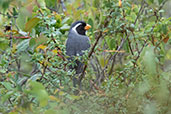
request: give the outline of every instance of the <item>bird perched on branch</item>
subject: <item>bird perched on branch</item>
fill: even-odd
[[[84,51],[88,50],[90,47],[90,41],[88,36],[86,36],[86,31],[92,27],[88,24],[87,24],[83,21],[78,21],[74,22],[71,26],[71,27],[69,31],[68,38],[66,42],[66,53],[69,57],[69,60],[73,60],[74,56],[80,56],[84,55]],[[84,64],[78,60],[75,60],[77,61],[73,61],[77,64],[73,66],[71,64],[70,69],[75,69],[76,73],[76,74],[80,74],[83,70],[83,68]],[[79,80],[75,77],[73,77],[73,86],[76,87],[76,84],[81,84],[81,82],[79,82]]]

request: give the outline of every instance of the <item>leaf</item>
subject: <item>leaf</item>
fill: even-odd
[[[58,54],[58,50],[56,49],[52,50],[52,51],[55,55]]]
[[[166,58],[170,60],[171,60],[171,49],[169,50],[168,51],[166,55]]]
[[[0,48],[1,50],[5,50],[9,45],[9,40],[4,38],[0,38]]]
[[[1,102],[5,102],[9,97],[15,93],[15,91],[8,91],[4,96],[2,96],[1,100],[3,101]]]
[[[13,89],[11,83],[7,82],[1,82],[0,84],[1,84],[8,90],[12,90]]]
[[[113,39],[108,39],[107,42],[108,45],[110,50],[113,50],[115,47],[115,40]]]
[[[66,94],[62,91],[60,91],[59,94],[61,96],[65,95]]]
[[[154,3],[154,0],[147,0],[147,2],[149,5]]]
[[[166,36],[163,40],[164,43],[167,43],[169,39],[169,36]]]
[[[61,27],[62,26],[61,21],[62,23],[62,19],[60,15],[56,13],[54,13],[55,21],[56,19],[56,24],[55,24],[57,28]]]
[[[31,38],[29,44],[29,46],[34,47],[36,47],[45,43],[48,41],[48,38],[43,35],[39,36],[41,37],[35,38]]]
[[[30,85],[31,89],[28,91],[27,92],[31,94],[38,99],[39,102],[41,107],[43,107],[47,105],[48,104],[48,100],[49,98],[48,94],[45,89],[43,85],[41,83],[34,81],[30,81]]]
[[[89,30],[89,31],[93,32],[94,24],[93,23],[93,19],[89,18],[88,20],[88,24],[92,26],[91,27]]]
[[[113,52],[124,53],[126,51],[122,50],[120,51],[114,50],[104,50],[104,52]]]
[[[163,1],[164,0],[158,0],[158,1],[160,5]]]
[[[35,17],[31,19],[25,24],[25,29],[23,29],[27,32],[31,32],[32,28],[33,28],[39,23],[40,19],[36,17]]]
[[[29,43],[30,39],[26,39],[22,41],[17,45],[17,51],[18,53],[24,51],[29,47]]]
[[[145,51],[143,57],[143,62],[147,73],[151,75],[155,75],[156,73],[156,60],[154,60],[158,58],[155,57],[154,51],[154,47],[152,46],[150,47],[145,47],[144,50]]]
[[[42,74],[38,73],[36,74],[35,74],[29,78],[30,80],[35,81],[39,79],[40,79],[41,75]]]
[[[37,0],[37,2],[40,8],[45,9],[46,9],[46,4],[44,0]]]
[[[167,34],[168,30],[166,24],[163,24],[161,28],[163,33],[166,34]]]
[[[57,113],[56,109],[49,109],[45,111],[45,114],[57,114]]]
[[[58,102],[60,102],[60,99],[55,97],[55,96],[50,95],[50,97],[49,95],[50,100]]]
[[[64,31],[66,31],[70,29],[70,25],[69,27],[68,24],[64,24],[60,29]]]
[[[62,20],[62,25],[68,22],[70,19],[71,18],[67,17]]]
[[[54,0],[45,0],[46,6],[51,8],[55,8],[56,2],[58,1]]]
[[[17,19],[16,20],[17,25],[18,25],[21,30],[24,30],[26,21],[28,17],[29,16],[30,16],[29,12],[25,9],[27,8],[22,8],[19,10],[19,14]]]
[[[138,94],[143,95],[151,89],[149,88],[151,88],[149,83],[148,80],[145,80],[139,84],[138,89]]]
[[[119,0],[119,7],[122,7],[122,2],[123,1]]]
[[[45,51],[45,48],[48,46],[43,45],[39,45],[36,49],[38,52],[40,48],[41,49]]]
[[[144,110],[144,114],[157,114],[157,109],[155,104],[151,102],[146,104],[145,103]]]
[[[36,38],[31,38],[29,44],[30,47],[32,47],[36,45]]]

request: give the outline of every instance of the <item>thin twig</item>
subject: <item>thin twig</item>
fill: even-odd
[[[60,4],[61,2],[63,12],[66,12],[68,10],[66,8],[63,0],[60,0]]]

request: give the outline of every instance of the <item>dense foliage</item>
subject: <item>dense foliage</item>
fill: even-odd
[[[134,2],[130,0],[1,0],[0,3],[0,89],[0,113],[21,114],[27,113],[62,114],[113,114],[126,113],[131,114],[135,113],[154,114],[170,114],[171,100],[171,64],[169,64],[171,60],[171,39],[171,17],[167,18],[164,17],[165,12],[162,7],[169,1],[165,0],[139,0]],[[74,62],[68,61],[65,52],[65,44],[70,26],[75,20],[84,20],[93,27],[87,33],[91,40],[91,49],[82,57],[76,56],[75,59],[79,59],[85,63],[82,79],[82,89],[77,96],[73,93],[77,88],[73,88],[72,79],[75,72],[68,69],[69,65],[74,64]]]

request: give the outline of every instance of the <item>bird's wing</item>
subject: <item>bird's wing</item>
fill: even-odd
[[[88,50],[90,47],[90,42],[88,37],[86,35],[85,37],[81,39],[79,44],[79,48],[78,48],[76,53],[82,56],[84,53],[83,51]]]
[[[66,54],[69,56],[76,56],[78,54],[82,56],[83,55],[83,51],[87,50],[90,46],[90,42],[88,37],[86,36],[73,34],[72,31],[68,36],[68,38],[66,44]]]
[[[75,42],[70,38],[68,38],[66,42],[66,54],[69,56],[75,56],[76,54],[75,44],[74,46]]]

